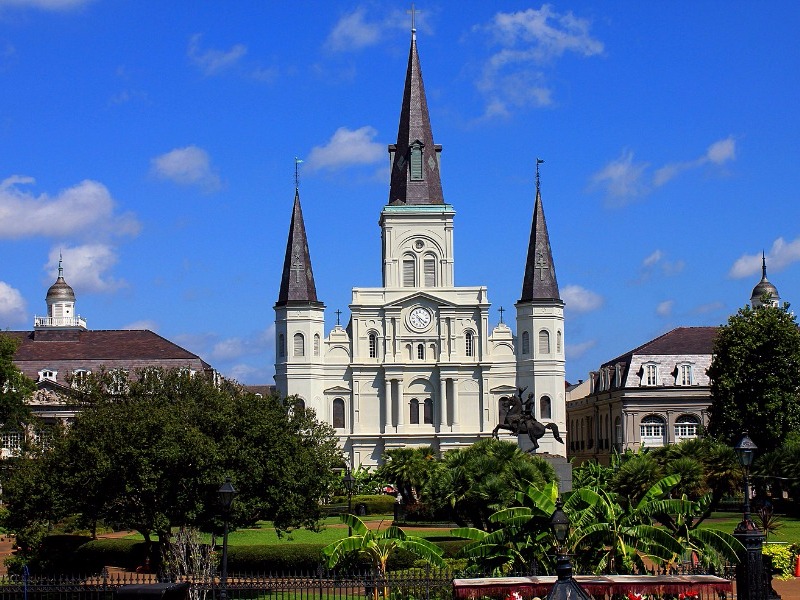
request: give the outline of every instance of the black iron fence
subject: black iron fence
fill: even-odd
[[[544,597],[546,588],[552,587],[551,578],[531,576],[502,579],[507,583],[488,593],[480,592],[477,585],[475,593],[459,591],[454,595],[454,579],[476,576],[430,569],[411,569],[383,575],[375,572],[344,573],[319,570],[315,572],[291,574],[283,573],[229,576],[226,587],[226,596],[230,600],[456,600],[460,598],[504,600],[514,590],[536,590],[538,593],[523,593],[524,600],[537,596]],[[169,598],[168,587],[154,585],[165,582],[165,578],[150,574],[105,571],[100,575],[85,577],[0,577],[0,600],[114,600],[149,597],[153,600]],[[697,569],[645,577],[648,587],[647,597],[653,599],[661,597],[676,600],[681,592],[688,600],[696,597],[689,592],[697,592],[697,600],[718,600],[725,597],[726,579],[719,578],[716,585],[695,585],[691,576],[697,574]],[[171,583],[188,583],[188,600],[220,600],[222,590],[219,579],[184,579]],[[637,595],[644,590],[641,577],[630,581],[630,592]],[[187,598],[187,585],[175,588],[173,598]],[[592,589],[595,598],[611,597],[611,591],[604,593],[599,585]],[[732,570],[717,574],[732,578]],[[613,592],[618,598],[621,589],[618,585]],[[141,586],[134,591],[125,586]],[[486,578],[493,582],[501,580]],[[622,577],[622,588],[626,586]]]

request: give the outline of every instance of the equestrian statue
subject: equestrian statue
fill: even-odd
[[[505,420],[494,428],[492,435],[495,439],[499,438],[498,431],[502,429],[509,431],[514,435],[527,434],[532,443],[532,448],[527,451],[534,453],[539,447],[538,440],[543,437],[547,428],[552,431],[554,439],[563,444],[556,424],[552,422],[543,424],[534,417],[533,394],[529,393],[526,401],[522,400],[525,388],[518,388],[518,395],[501,399],[501,404],[506,411]]]

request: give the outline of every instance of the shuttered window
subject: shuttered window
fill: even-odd
[[[410,177],[412,181],[419,181],[423,179],[423,156],[422,147],[416,145],[411,148]]]
[[[415,287],[416,283],[416,277],[415,279],[416,269],[416,261],[412,258],[407,258],[403,260],[403,287]]]
[[[465,353],[468,358],[474,356],[474,341],[473,334],[470,330],[465,333]]]
[[[431,257],[426,257],[424,260],[424,281],[425,287],[436,287],[436,263],[435,258]]]
[[[300,357],[304,356],[304,336],[300,333],[296,333],[293,338],[294,344],[294,356]]]
[[[550,354],[550,336],[548,331],[543,329],[539,333],[539,354]]]
[[[527,356],[530,352],[530,345],[529,334],[526,330],[522,334],[522,354]]]

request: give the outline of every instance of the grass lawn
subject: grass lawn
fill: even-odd
[[[327,544],[347,536],[347,527],[341,523],[338,517],[328,517],[323,520],[323,528],[318,533],[303,529],[296,530],[279,538],[271,522],[259,522],[257,528],[236,530],[229,533],[229,545],[233,546],[254,545],[267,545],[293,543],[310,543]],[[449,527],[444,530],[433,528],[418,528],[402,527],[406,533],[424,538],[448,535]],[[386,528],[392,524],[392,515],[375,515],[361,518],[369,525],[381,523],[380,528]],[[127,535],[125,539],[144,539],[138,534]],[[221,543],[221,538],[218,538],[217,543]]]
[[[777,532],[770,535],[768,541],[771,542],[785,542],[789,543],[800,542],[800,518],[785,516],[779,516],[778,519],[783,525]],[[729,513],[712,513],[712,516],[701,524],[701,528],[710,528],[717,529],[731,533],[742,520],[742,515],[735,513]]]

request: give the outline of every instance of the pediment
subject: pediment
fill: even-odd
[[[351,390],[349,388],[342,386],[338,385],[325,389],[324,392],[326,394],[350,394]]]
[[[424,301],[438,307],[454,307],[458,305],[428,292],[422,291],[416,291],[397,299],[386,306],[402,308],[421,301]]]
[[[507,385],[500,385],[493,388],[489,388],[491,393],[502,394],[517,394],[517,388],[513,386]]]

